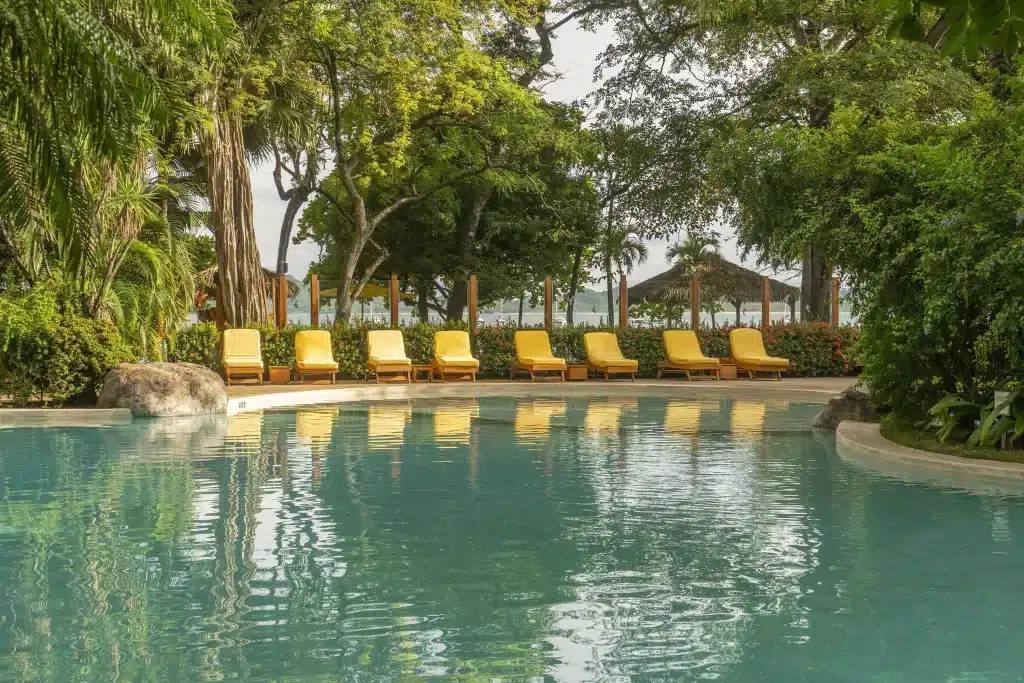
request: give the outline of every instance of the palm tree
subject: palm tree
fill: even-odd
[[[717,255],[720,242],[717,236],[708,233],[690,232],[685,240],[670,246],[666,252],[666,258],[681,267],[684,273],[691,278],[699,277],[701,273],[709,268],[713,258]],[[713,297],[708,297],[707,301],[700,308],[711,314],[712,326],[715,327],[715,314],[722,310]],[[681,291],[678,286],[674,288],[667,288],[670,296],[678,300],[684,300],[690,293]]]
[[[611,224],[601,237],[595,251],[595,261],[604,269],[607,291],[608,319],[609,325],[615,325],[614,275],[617,273],[620,277],[629,274],[635,266],[643,262],[648,257],[648,248],[638,236],[628,227],[617,227]]]

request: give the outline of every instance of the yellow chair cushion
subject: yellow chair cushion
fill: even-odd
[[[739,366],[755,366],[760,368],[784,370],[790,367],[789,359],[769,356],[764,348],[763,339],[760,331],[752,328],[737,328],[730,331],[729,337],[732,356]]]
[[[517,358],[517,362],[523,364],[545,369],[564,369],[566,365],[565,359],[553,356],[547,332],[542,330],[522,330],[515,332],[514,341]]]
[[[412,364],[406,353],[403,336],[400,330],[372,330],[367,333],[367,341],[369,362],[374,365],[383,363],[391,365],[400,364]]]
[[[223,335],[223,342],[222,363],[226,368],[247,367],[263,367],[260,331],[253,329],[225,329]]]
[[[439,367],[448,367],[466,369],[479,367],[479,361],[472,356],[469,334],[464,331],[438,331],[434,337],[434,352],[435,360]]]
[[[295,347],[296,367],[300,370],[337,370],[338,365],[333,358],[330,333],[325,330],[305,330],[297,333],[295,337]]]
[[[700,347],[696,334],[690,330],[667,330],[662,333],[666,351],[666,356],[670,363],[682,365],[694,363],[718,365],[720,361],[705,356]]]
[[[592,365],[600,368],[609,367],[615,367],[636,370],[639,363],[635,360],[625,359],[622,354],[615,334],[603,332],[593,332],[584,334],[584,346],[588,361]]]

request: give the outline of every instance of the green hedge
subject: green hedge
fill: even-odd
[[[94,320],[59,311],[50,292],[43,291],[30,294],[18,299],[0,299],[0,395],[8,395],[19,405],[37,401],[52,404],[89,403],[95,400],[107,372],[121,363],[135,360],[130,347],[122,341],[116,326],[110,321]]]
[[[791,376],[839,376],[851,371],[853,351],[860,335],[853,326],[832,327],[824,324],[774,324],[764,338],[767,353],[788,358],[792,362]],[[657,362],[665,359],[661,328],[630,327],[625,330],[584,326],[563,326],[552,329],[551,340],[554,353],[572,363],[584,363],[583,334],[603,329],[616,333],[624,356],[639,360],[640,376],[655,376]],[[514,357],[514,334],[517,328],[509,325],[485,325],[479,327],[472,340],[474,352],[481,362],[481,373],[492,376],[505,375]],[[366,376],[366,333],[380,326],[331,327],[333,353],[342,376],[361,379]],[[218,357],[218,338],[212,324],[204,323],[178,333],[176,360],[197,363],[217,369]],[[263,340],[263,355],[267,365],[294,365],[294,335],[307,326],[290,325],[283,328],[259,327]],[[416,363],[428,363],[432,360],[434,332],[440,329],[466,329],[465,323],[451,325],[418,324],[402,328],[408,356]],[[728,333],[731,327],[699,329],[698,336],[705,354],[712,357],[729,356]]]

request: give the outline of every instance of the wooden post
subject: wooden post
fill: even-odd
[[[552,277],[546,276],[544,282],[544,326],[549,332],[552,328],[553,324],[553,292]]]
[[[839,287],[840,281],[839,277],[833,277],[832,280],[831,298],[832,326],[839,326]]]
[[[477,280],[475,275],[470,275],[469,279],[468,292],[469,298],[468,307],[469,325],[471,331],[475,331],[477,327],[478,301]]]
[[[392,274],[390,279],[389,288],[389,294],[391,321],[391,327],[398,330],[399,324],[399,295],[398,278],[396,274]]]
[[[284,327],[287,323],[288,284],[286,274],[278,274],[276,292],[276,321],[277,327]]]
[[[695,273],[691,279],[691,319],[690,323],[691,329],[696,332],[700,327],[700,290],[699,279]]]
[[[791,294],[789,298],[790,312],[790,322],[792,323],[796,322],[796,303],[797,299],[796,296]]]
[[[619,291],[619,329],[625,329],[628,325],[628,294],[627,281],[625,275],[620,276]]]
[[[768,330],[770,326],[770,318],[771,296],[770,281],[768,277],[762,275],[762,330]]]
[[[310,275],[310,323],[312,328],[318,328],[319,322],[319,309],[320,291],[318,275],[314,273]]]

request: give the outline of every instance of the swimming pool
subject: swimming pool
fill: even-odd
[[[816,407],[787,403],[614,397],[348,404],[193,421],[155,421],[102,429],[25,429],[0,431],[3,495],[0,506],[0,680],[91,681],[123,680],[390,681],[406,679],[600,681],[722,680],[748,682],[837,681],[1018,681],[1024,671],[1022,578],[1024,574],[1024,507],[1019,497],[986,495],[889,479],[836,458],[832,436],[806,430]]]

